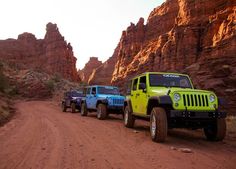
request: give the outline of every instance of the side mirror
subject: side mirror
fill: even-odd
[[[146,84],[144,83],[140,83],[139,85],[139,89],[144,90],[142,91],[146,93],[147,89],[146,91]]]

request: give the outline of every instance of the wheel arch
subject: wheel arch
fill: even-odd
[[[128,99],[124,101],[124,104],[123,111],[125,111],[125,107],[128,106],[128,107],[131,113],[132,112],[133,112],[131,101],[132,100]]]
[[[101,100],[97,100],[96,104],[96,108],[99,104],[103,104],[107,105],[108,104],[108,100],[107,99],[103,99]]]
[[[82,106],[82,103],[85,103],[87,106],[86,100],[84,99],[82,99],[80,103]]]
[[[147,115],[150,115],[153,107],[161,107],[165,109],[166,110],[172,108],[172,101],[170,96],[166,95],[162,96],[154,96],[149,98],[147,108]]]

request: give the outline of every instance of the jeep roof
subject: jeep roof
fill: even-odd
[[[92,86],[88,86],[85,88],[94,87],[108,87],[119,88],[115,86],[103,85],[90,85]]]
[[[174,72],[145,72],[141,74],[135,76],[128,80],[131,80],[144,75],[149,74],[167,74],[180,75],[190,77],[186,74],[185,74]]]

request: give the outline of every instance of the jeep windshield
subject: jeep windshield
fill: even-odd
[[[152,87],[156,86],[165,87],[173,87],[188,88],[192,88],[191,82],[190,81],[188,77],[183,75],[167,74],[150,74],[149,77],[150,86]]]
[[[83,96],[83,92],[81,91],[72,91],[71,93],[71,97],[82,97]]]
[[[109,87],[103,86],[105,87],[98,87],[98,93],[101,94],[116,95],[120,95],[120,93],[118,89],[119,88]]]

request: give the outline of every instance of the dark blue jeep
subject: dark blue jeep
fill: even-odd
[[[64,97],[61,104],[62,108],[62,111],[65,112],[66,112],[67,108],[71,108],[72,113],[75,113],[76,111],[76,109],[80,111],[81,107],[81,101],[83,96],[83,92],[78,90],[71,90],[69,91],[64,93]]]
[[[97,86],[88,86],[85,91],[85,96],[82,100],[81,107],[81,115],[83,116],[87,116],[88,111],[97,111],[97,118],[101,120],[105,119],[108,115],[112,113],[115,114],[123,114],[122,107],[124,104],[125,97],[120,95],[119,89],[117,87],[109,86],[101,86],[95,85]]]

